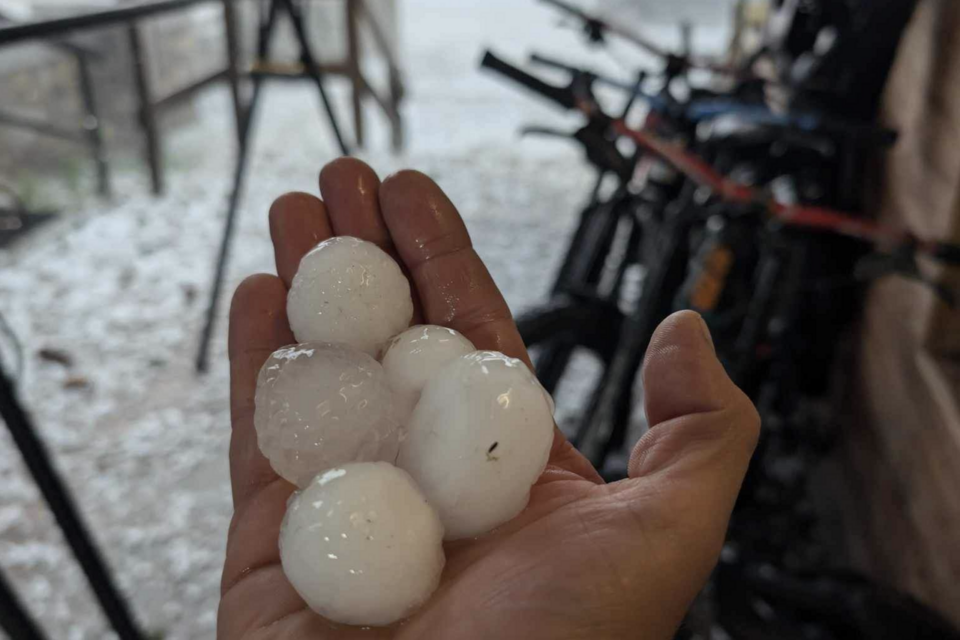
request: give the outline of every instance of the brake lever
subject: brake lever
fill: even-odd
[[[612,172],[621,177],[628,176],[631,170],[630,163],[617,148],[615,142],[606,137],[604,129],[598,124],[594,123],[585,126],[573,132],[536,125],[523,126],[520,131],[521,137],[535,135],[569,139],[580,143],[583,147],[588,158],[594,165],[603,170]]]
[[[594,18],[584,19],[583,30],[591,44],[598,45],[605,43],[605,35],[606,25],[600,20]]]
[[[629,179],[633,169],[631,162],[618,150],[615,140],[608,137],[605,123],[601,121],[592,121],[575,133],[573,137],[583,145],[588,159],[596,166],[605,171],[609,171],[615,174],[625,181]]]
[[[558,129],[534,125],[529,125],[521,128],[520,131],[520,136],[525,137],[533,135],[537,135],[551,137],[557,137],[574,139],[576,134]]]

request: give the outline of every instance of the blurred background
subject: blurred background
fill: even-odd
[[[230,291],[249,273],[274,270],[266,217],[272,199],[289,190],[315,191],[319,167],[343,153],[330,121],[332,113],[347,149],[384,175],[407,166],[427,172],[450,194],[537,356],[538,373],[557,398],[557,421],[614,480],[623,475],[629,448],[646,427],[635,372],[654,322],[674,308],[694,307],[707,317],[727,367],[758,404],[770,433],[737,512],[721,565],[678,637],[723,638],[947,637],[960,621],[960,403],[960,324],[953,308],[960,225],[960,83],[956,82],[960,7],[950,0],[598,0],[571,5],[534,1],[294,0],[318,75],[313,78],[294,25],[281,10],[267,56],[257,49],[273,0],[0,0],[0,360],[10,391],[3,399],[7,429],[0,429],[0,573],[49,638],[112,638],[111,626],[24,460],[25,428],[39,436],[144,636],[198,639],[213,636],[226,531],[232,511],[227,474],[229,426],[225,319]],[[563,107],[488,71],[523,67],[573,101],[595,101],[609,119]],[[262,82],[254,115],[246,117],[254,76]],[[527,61],[532,52],[576,68]],[[691,170],[690,158],[706,161],[710,172]],[[545,134],[544,129],[579,133],[574,139]],[[0,603],[12,617],[13,597],[6,593]],[[731,183],[753,190],[732,196]]]

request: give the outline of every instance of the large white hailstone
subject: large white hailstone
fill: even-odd
[[[273,353],[260,370],[257,383],[254,421],[260,449],[280,476],[303,488],[318,472],[347,462],[394,461],[398,452],[399,425],[394,416],[392,392],[386,382],[381,365],[366,353],[343,344],[306,343],[283,348]]]
[[[293,494],[279,533],[280,555],[284,571],[294,588],[313,610],[335,622],[357,625],[387,625],[405,617],[426,601],[437,587],[445,560],[442,547],[443,527],[436,513],[407,473],[387,463],[350,463],[319,474],[303,491]]]
[[[401,424],[406,424],[420,397],[424,385],[440,368],[457,358],[475,351],[475,346],[463,335],[451,329],[435,325],[416,325],[394,337],[387,347],[381,360],[388,382],[394,393],[396,417]]]
[[[478,536],[515,517],[527,504],[531,488],[545,468],[553,438],[554,424],[548,397],[527,367],[520,361],[496,352],[478,351],[454,360],[428,381],[407,427],[407,434],[401,445],[397,464],[411,474],[433,507],[437,509],[449,540]]]
[[[375,357],[386,340],[409,327],[413,312],[409,283],[394,260],[373,243],[350,237],[334,237],[319,244],[302,258],[288,295],[287,310],[290,325],[298,342],[316,341],[349,344]]]

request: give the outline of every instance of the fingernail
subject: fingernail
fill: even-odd
[[[715,347],[713,342],[711,333],[709,328],[703,317],[698,314],[698,319],[699,319],[703,334],[712,351],[715,353]]]

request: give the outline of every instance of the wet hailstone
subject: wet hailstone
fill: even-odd
[[[466,337],[451,329],[435,325],[416,325],[394,337],[389,343],[381,359],[387,381],[394,393],[396,416],[399,422],[405,425],[419,400],[424,385],[438,370],[456,358],[474,351],[475,347]]]
[[[481,535],[518,515],[529,501],[530,489],[545,468],[553,438],[552,410],[548,397],[527,367],[520,361],[496,352],[478,351],[456,359],[444,367],[428,381],[407,427],[396,464],[409,472],[441,518],[448,540]]]
[[[321,343],[305,343],[280,349],[271,355],[260,371],[255,400],[255,425],[260,449],[280,476],[301,487],[306,486],[317,473],[340,464],[367,461],[395,461],[400,429],[394,414],[392,395],[380,364],[367,354],[345,345]]]
[[[280,533],[280,552],[284,571],[294,588],[313,610],[335,622],[359,625],[388,625],[412,613],[437,587],[444,562],[442,541],[482,535],[518,515],[528,503],[531,488],[544,469],[553,439],[552,400],[523,362],[496,352],[476,351],[469,339],[447,328],[431,325],[408,327],[413,309],[409,286],[398,265],[374,244],[343,236],[323,242],[303,258],[288,295],[288,318],[299,344],[275,351],[262,368],[257,382],[255,420],[259,446],[278,474],[302,488],[289,501]],[[382,365],[370,357],[382,353]]]
[[[302,491],[290,499],[280,533],[280,554],[284,571],[294,588],[313,610],[335,622],[358,625],[387,625],[403,618],[425,602],[437,587],[444,562],[442,544],[443,528],[435,512],[407,473],[387,463],[359,463],[339,466],[319,475]]]
[[[396,262],[373,243],[349,237],[335,237],[322,242],[302,258],[288,295],[287,309],[290,325],[298,342],[316,341],[348,344],[375,357],[385,342],[408,327],[414,311],[409,284]]]

